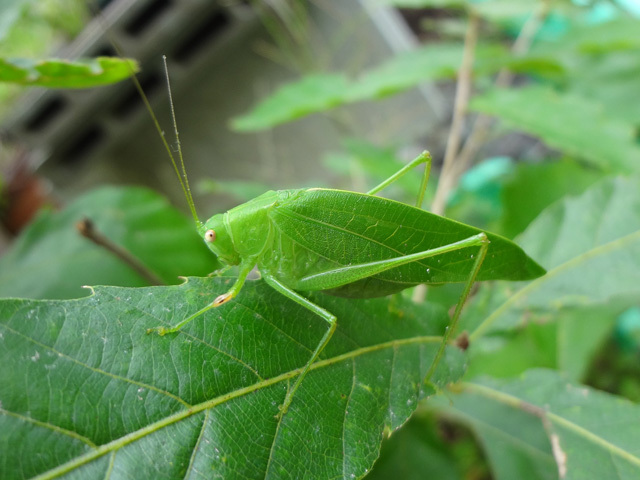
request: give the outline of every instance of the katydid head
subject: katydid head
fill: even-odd
[[[240,257],[234,246],[232,238],[224,222],[224,214],[216,214],[203,224],[199,225],[199,232],[209,249],[217,256],[219,260],[228,265],[238,265],[240,262]]]

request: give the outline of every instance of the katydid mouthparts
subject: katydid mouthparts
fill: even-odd
[[[386,296],[420,284],[435,285],[455,282],[466,284],[439,349],[425,381],[431,377],[454,330],[462,308],[475,280],[531,280],[546,272],[518,246],[506,238],[421,210],[421,206],[430,171],[431,155],[426,151],[386,180],[365,194],[342,190],[315,188],[269,191],[224,213],[215,215],[205,222],[200,222],[190,190],[180,144],[167,71],[166,75],[180,163],[179,167],[139,84],[134,79],[161,136],[183,190],[199,233],[209,248],[227,268],[238,266],[238,276],[229,290],[218,296],[208,305],[171,327],[157,326],[146,331],[163,335],[175,332],[210,309],[224,305],[239,294],[249,273],[257,266],[263,280],[275,290],[324,319],[329,327],[286,395],[280,411],[284,415],[306,374],[330,340],[336,328],[337,318],[331,313],[307,299],[302,292],[315,291],[351,298],[364,298]],[[426,164],[416,207],[374,195],[420,164]]]

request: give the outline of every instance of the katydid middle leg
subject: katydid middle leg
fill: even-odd
[[[316,348],[298,376],[292,388],[288,391],[282,406],[280,408],[280,415],[286,413],[295,393],[311,366],[316,360],[331,338],[335,330],[337,319],[334,315],[295,292],[284,285],[273,276],[267,272],[262,272],[262,277],[266,283],[280,293],[321,317],[329,323],[329,328],[324,335]]]
[[[444,246],[417,253],[370,263],[347,266],[313,275],[303,278],[298,286],[302,290],[325,290],[338,287],[385,271],[408,263],[461,249],[475,246],[479,247],[479,252],[466,283],[465,288],[456,308],[452,322],[445,335],[427,377],[429,379],[442,356],[464,304],[482,264],[488,248],[489,241],[485,233],[483,232],[466,239]],[[268,272],[262,272],[263,279],[273,288],[292,300],[320,316],[328,322],[330,326],[296,380],[293,386],[288,392],[280,412],[282,416],[287,410],[295,393],[312,365],[316,360],[331,338],[335,330],[337,320],[335,316],[284,285]]]
[[[424,151],[417,157],[394,174],[366,193],[372,196],[403,176],[412,169],[425,162],[425,170],[419,191],[416,203],[416,207],[421,208],[428,181],[430,174],[432,157],[428,151]]]

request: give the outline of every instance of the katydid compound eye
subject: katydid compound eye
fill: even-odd
[[[206,231],[204,237],[206,241],[211,243],[215,241],[216,237],[216,234],[214,230],[212,229]]]

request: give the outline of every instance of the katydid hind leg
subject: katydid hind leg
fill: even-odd
[[[193,320],[197,318],[206,312],[212,309],[220,306],[235,298],[242,288],[248,275],[253,268],[255,262],[246,262],[240,266],[238,277],[232,286],[227,292],[216,297],[212,302],[191,315],[187,317],[172,327],[159,326],[147,329],[147,334],[154,332],[162,336],[169,333],[174,333]]]
[[[443,246],[415,253],[377,261],[353,265],[349,265],[303,277],[298,283],[298,289],[303,290],[327,290],[340,287],[404,265],[428,258],[466,248],[488,244],[489,241],[484,231],[465,239]]]
[[[444,353],[446,346],[455,330],[463,307],[479,272],[487,252],[490,241],[485,233],[483,232],[466,239],[444,246],[417,253],[380,261],[343,267],[338,269],[323,272],[304,278],[307,282],[302,284],[301,288],[307,288],[315,290],[322,289],[317,287],[324,285],[324,289],[334,288],[352,282],[416,261],[461,249],[476,246],[479,250],[468,276],[462,293],[457,304],[451,322],[444,335],[440,347],[428,372],[425,381],[429,381]]]
[[[479,271],[486,256],[489,244],[489,240],[485,237],[484,241],[480,244],[479,251],[462,293],[457,303],[452,319],[447,327],[435,357],[425,377],[425,383],[430,384],[439,363],[444,355],[446,347],[455,331],[463,307],[466,302]]]
[[[288,390],[283,403],[280,409],[280,416],[286,413],[296,392],[312,365],[329,342],[335,331],[337,323],[337,318],[332,314],[326,310],[310,301],[284,285],[273,276],[267,272],[262,272],[262,277],[266,283],[280,293],[319,316],[329,323],[329,327],[323,336],[310,358],[304,366],[301,372],[297,377],[292,387]]]

